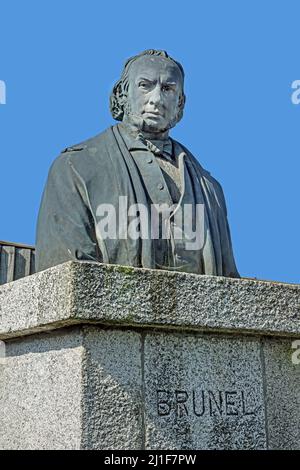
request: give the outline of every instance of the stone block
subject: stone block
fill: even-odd
[[[300,364],[293,364],[292,356],[295,351],[292,347],[292,343],[291,339],[268,338],[264,342],[265,382],[266,380],[266,401],[268,437],[269,448],[277,450],[300,450]]]
[[[84,347],[86,351],[83,374],[83,380],[84,388],[82,400],[82,438],[81,447],[85,449],[141,449],[143,441],[143,421],[141,353],[141,340],[140,335],[134,332],[117,330],[105,330],[94,327],[84,327]]]
[[[91,449],[122,450],[145,449],[151,450],[234,449],[300,449],[300,364],[292,363],[292,342],[300,338],[300,286],[243,279],[233,279],[130,268],[89,263],[69,262],[0,287],[0,340],[5,341],[0,350],[0,449]]]
[[[263,379],[259,340],[241,339],[215,336],[177,335],[159,334],[147,334],[145,341],[145,371],[144,375],[145,385],[145,411],[146,449],[265,449],[267,444],[266,439]]]
[[[82,337],[79,330],[63,331],[55,331],[50,335],[45,334],[25,338],[21,341],[12,341],[6,342],[6,355],[5,362],[0,365],[0,449],[74,449],[79,449],[81,440],[81,427],[82,411],[79,405],[82,394],[82,364],[83,356]]]

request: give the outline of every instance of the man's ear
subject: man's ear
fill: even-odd
[[[184,105],[185,107],[186,98],[184,94],[181,94],[178,101],[177,119],[177,121],[178,123],[181,119],[183,115]]]
[[[183,109],[185,104],[186,98],[184,94],[181,94],[179,98],[179,100],[178,105],[179,109],[183,111]]]

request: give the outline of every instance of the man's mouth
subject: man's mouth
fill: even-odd
[[[162,116],[160,112],[156,111],[144,111],[143,115],[144,114],[147,114],[149,116],[154,116],[159,117],[157,116],[161,117]]]

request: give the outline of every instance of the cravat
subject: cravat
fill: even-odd
[[[171,161],[173,160],[173,147],[172,143],[170,139],[164,140],[151,140],[146,139],[142,136],[140,136],[140,139],[154,155],[163,157],[168,160]]]

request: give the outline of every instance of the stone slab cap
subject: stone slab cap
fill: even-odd
[[[135,268],[86,262],[67,262],[44,271],[4,285],[0,287],[0,340],[56,329],[80,323],[92,323],[120,327],[140,327],[226,333],[289,336],[300,336],[300,285],[245,279],[239,279]]]

